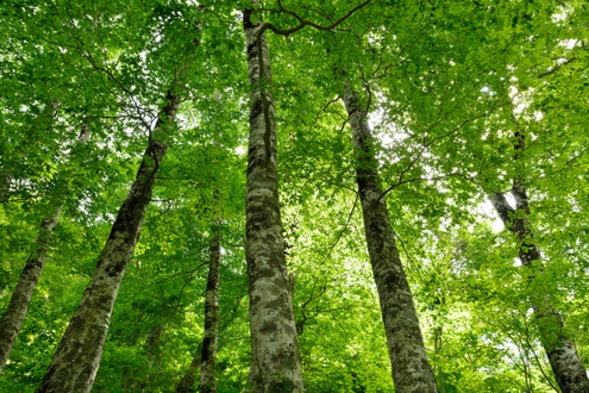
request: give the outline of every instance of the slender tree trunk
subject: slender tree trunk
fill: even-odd
[[[373,139],[363,112],[360,107],[355,93],[346,88],[344,96],[344,103],[348,113],[353,133],[353,139],[358,158],[358,166],[356,177],[363,213],[365,231],[371,263],[377,287],[386,334],[395,392],[400,393],[422,393],[437,392],[436,383],[427,358],[419,323],[412,296],[403,268],[390,222],[386,202],[381,196],[382,192],[380,188],[377,170],[378,163],[374,155],[372,143]]]
[[[250,127],[246,198],[246,255],[248,270],[250,305],[250,320],[252,360],[249,378],[252,393],[281,392],[303,392],[303,385],[300,355],[282,239],[282,225],[279,206],[276,152],[275,106],[270,91],[272,80],[268,47],[264,35],[257,36],[262,23],[251,9],[244,12],[244,25],[247,47],[249,78],[251,88],[250,99]]]
[[[220,275],[220,255],[221,247],[220,242],[219,223],[211,240],[209,270],[206,290],[205,313],[205,325],[202,348],[200,383],[200,393],[216,393],[215,369],[219,326],[219,310],[218,291]]]
[[[62,207],[62,203],[59,203],[51,217],[43,219],[41,223],[40,233],[36,241],[36,250],[27,261],[15,288],[7,309],[0,321],[0,372],[1,374],[8,359],[26,315],[35,289],[45,264],[49,247],[49,239],[54,229],[58,222]],[[79,143],[86,144],[90,133],[84,124],[82,130],[78,138]]]
[[[198,345],[198,347],[195,353],[188,370],[180,382],[176,390],[176,393],[191,393],[196,392],[194,385],[196,378],[201,367],[202,341]]]
[[[47,372],[36,392],[51,393],[61,392],[82,393],[90,391],[98,369],[114,304],[126,266],[132,256],[151,196],[155,181],[155,175],[168,148],[165,140],[173,126],[180,101],[180,97],[168,91],[168,102],[161,117],[158,121],[150,139],[150,143],[145,152],[135,180],[128,195],[119,212],[98,262],[97,267],[78,307],[60,343]]]
[[[532,306],[541,336],[541,341],[558,384],[563,393],[589,393],[589,381],[586,370],[577,353],[575,345],[566,335],[560,313],[550,306],[550,299],[548,293],[533,293],[532,298]],[[517,176],[513,180],[512,194],[516,202],[516,209],[511,208],[503,193],[495,193],[490,195],[492,204],[508,230],[516,235],[520,244],[518,254],[523,265],[530,269],[534,269],[534,262],[541,260],[540,250],[534,242],[528,219],[530,213],[526,186],[522,182],[521,177]],[[517,141],[515,145],[516,152],[523,152],[525,140],[522,134],[516,133]],[[535,279],[533,273],[529,280]]]
[[[218,338],[219,322],[219,313],[218,290],[220,275],[220,235],[217,227],[217,232],[212,235],[210,246],[210,257],[209,268],[206,291],[205,310],[205,326],[203,339],[199,344],[189,368],[187,372],[176,389],[176,393],[187,393],[197,391],[193,388],[199,369],[200,371],[200,392],[216,392],[215,367]]]

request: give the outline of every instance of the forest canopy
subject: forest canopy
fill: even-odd
[[[589,4],[584,0],[335,0],[327,2],[314,0],[2,0],[0,8],[0,264],[0,392],[68,392],[435,393],[589,393]]]

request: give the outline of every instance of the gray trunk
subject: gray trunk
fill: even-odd
[[[547,293],[534,293],[532,297],[532,305],[536,322],[540,332],[542,345],[548,356],[552,370],[562,393],[589,393],[589,380],[585,369],[577,353],[574,343],[566,337],[562,319],[559,312],[550,307],[550,299]],[[519,257],[523,265],[534,270],[534,262],[541,260],[541,254],[533,239],[528,220],[529,211],[527,194],[525,186],[516,178],[513,185],[512,193],[516,200],[516,209],[511,208],[502,192],[489,195],[495,209],[508,229],[517,236],[520,243],[519,250]],[[529,280],[535,279],[533,273]]]
[[[37,248],[33,255],[28,259],[16,285],[7,309],[0,321],[0,373],[1,373],[8,359],[26,315],[37,283],[45,264],[49,247],[49,238],[58,221],[61,210],[61,206],[52,217],[47,219],[42,220],[40,233],[37,239]]]
[[[58,222],[62,207],[62,203],[58,202],[58,206],[52,216],[42,220],[39,236],[36,241],[36,250],[27,261],[15,288],[7,309],[0,321],[0,374],[1,374],[16,340],[18,334],[26,316],[33,294],[45,264],[49,247],[49,239],[54,229]],[[86,144],[90,133],[87,127],[83,124],[82,131],[77,139],[79,143]]]
[[[344,100],[353,133],[353,141],[357,152],[358,162],[356,176],[362,207],[365,231],[372,268],[377,288],[385,328],[394,384],[396,393],[424,393],[437,392],[436,383],[427,358],[419,323],[412,296],[403,268],[390,222],[385,199],[380,199],[381,192],[377,171],[378,163],[374,156],[372,145],[373,139],[363,112],[360,107],[355,93],[346,88],[344,96]]]
[[[221,249],[220,240],[219,226],[217,226],[216,231],[212,236],[210,248],[210,260],[206,291],[205,312],[205,326],[202,347],[200,389],[200,393],[216,393],[215,369],[219,326],[219,310],[218,291],[220,275],[220,253]]]
[[[83,393],[91,390],[100,362],[114,304],[126,266],[132,256],[140,231],[155,182],[155,175],[168,148],[164,140],[172,128],[180,101],[179,97],[168,92],[168,102],[161,117],[158,121],[150,139],[150,143],[145,152],[135,180],[128,195],[119,212],[98,262],[97,267],[78,307],[60,343],[47,372],[36,392],[39,393],[60,392]]]
[[[282,239],[282,225],[279,206],[276,151],[275,106],[270,92],[272,81],[268,46],[263,34],[258,41],[257,33],[262,23],[247,9],[244,13],[244,26],[246,39],[250,88],[250,126],[246,196],[246,255],[248,270],[250,305],[250,321],[252,360],[249,378],[252,393],[281,392],[304,392],[299,348]]]

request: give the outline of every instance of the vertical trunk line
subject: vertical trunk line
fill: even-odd
[[[542,346],[548,356],[551,367],[562,393],[589,393],[589,380],[586,370],[577,353],[575,344],[563,334],[564,323],[558,311],[553,309],[550,304],[550,297],[548,293],[532,293],[532,305],[536,322],[540,333]],[[517,174],[513,180],[511,192],[516,202],[516,209],[511,207],[502,193],[489,194],[492,204],[508,230],[517,236],[519,244],[518,255],[523,265],[533,271],[535,261],[541,262],[541,254],[538,246],[534,243],[529,221],[529,201],[526,187],[521,176]],[[514,156],[514,164],[519,170],[518,159],[525,149],[525,134],[518,129],[515,133]],[[533,282],[536,273],[532,273],[529,277],[529,283]]]
[[[42,272],[47,258],[50,237],[59,220],[63,204],[63,202],[58,202],[53,215],[42,220],[39,234],[36,240],[36,249],[34,253],[27,261],[17,283],[6,311],[0,320],[0,374],[1,374],[12,350],[29,308],[35,288]],[[87,144],[90,133],[86,125],[82,125],[82,129],[78,139],[78,143],[83,145]]]
[[[137,175],[129,193],[120,210],[98,261],[97,267],[71,320],[52,360],[48,370],[36,391],[38,393],[47,393],[68,392],[85,393],[91,390],[99,365],[115,301],[127,264],[131,258],[138,239],[146,210],[150,200],[155,181],[155,174],[169,146],[163,141],[172,129],[180,102],[180,97],[169,92],[168,99],[163,115],[157,122],[150,142],[145,152]]]
[[[220,220],[211,239],[210,250],[210,257],[209,268],[206,291],[205,310],[205,326],[202,345],[200,389],[200,393],[216,393],[216,388],[215,371],[219,324],[219,310],[218,291],[220,276],[220,254],[221,250],[220,235]]]
[[[427,358],[417,314],[413,303],[413,299],[396,245],[394,234],[391,227],[385,199],[380,197],[381,193],[377,171],[378,165],[371,144],[373,140],[368,124],[358,103],[357,94],[346,85],[344,96],[344,103],[349,116],[358,163],[356,178],[362,206],[365,232],[373,273],[377,288],[387,340],[388,350],[392,368],[392,376],[396,393],[437,393],[436,382]]]
[[[250,126],[246,196],[246,255],[248,271],[252,360],[249,377],[252,393],[282,392],[287,393],[298,393],[303,391],[302,373],[299,348],[282,237],[282,225],[279,206],[276,151],[275,107],[271,92],[272,77],[267,43],[264,34],[257,35],[262,25],[261,21],[252,22],[253,10],[249,9],[244,12],[244,26],[247,49],[250,90]],[[254,6],[258,3],[254,0],[250,3]]]
[[[17,283],[6,311],[0,321],[0,373],[2,372],[21,328],[29,308],[33,294],[45,264],[49,247],[49,238],[58,222],[61,210],[60,206],[51,218],[43,219],[40,231],[36,241],[37,248],[33,255],[28,259]]]
[[[176,393],[190,393],[194,391],[193,386],[195,382],[197,374],[201,368],[202,342],[200,341],[194,355],[190,365],[186,373],[180,382],[176,390]]]
[[[549,295],[539,293],[533,295],[531,304],[537,325],[540,332],[542,345],[549,359],[550,365],[559,386],[563,393],[589,393],[589,378],[576,350],[575,344],[564,335],[563,330],[564,325],[560,313],[551,307]],[[529,269],[534,269],[534,262],[542,260],[538,246],[532,241],[533,235],[529,228],[527,208],[528,204],[527,191],[521,180],[514,180],[514,189],[517,193],[516,201],[517,205],[516,210],[511,207],[502,193],[491,194],[490,199],[495,209],[510,232],[517,236],[519,243],[518,255],[524,266]],[[529,277],[531,283],[535,277],[532,273]]]

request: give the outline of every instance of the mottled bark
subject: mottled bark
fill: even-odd
[[[132,256],[151,196],[155,181],[155,175],[168,148],[166,141],[168,135],[173,126],[180,101],[180,97],[169,92],[167,98],[168,102],[153,131],[136,177],[130,191],[119,212],[98,262],[97,267],[78,307],[70,322],[48,369],[36,393],[62,392],[81,393],[90,391],[98,369],[114,304],[126,266]]]
[[[437,392],[436,383],[427,358],[419,323],[412,296],[401,261],[390,222],[385,199],[380,197],[382,193],[380,188],[377,169],[378,163],[374,155],[371,133],[363,112],[360,107],[355,93],[346,88],[344,96],[344,103],[348,113],[358,160],[356,176],[362,207],[365,231],[372,268],[377,288],[385,328],[394,384],[396,393],[422,393]]]
[[[543,347],[548,356],[551,367],[562,393],[589,393],[589,380],[585,368],[578,355],[574,343],[565,334],[563,323],[560,313],[550,306],[550,296],[546,293],[533,293],[531,298],[535,319],[538,326]],[[530,269],[535,269],[534,262],[539,262],[541,258],[540,250],[533,241],[533,237],[528,220],[529,211],[526,187],[522,184],[520,179],[516,178],[513,183],[512,193],[516,201],[516,210],[511,207],[502,193],[496,193],[489,195],[495,209],[508,229],[517,236],[519,243],[519,257],[523,265]],[[528,279],[534,280],[535,275],[531,274]]]
[[[283,392],[303,392],[303,386],[299,347],[283,246],[282,227],[279,204],[276,153],[276,141],[275,108],[270,90],[272,82],[268,46],[263,34],[259,37],[258,32],[262,24],[258,15],[253,16],[251,10],[245,10],[244,15],[244,26],[246,39],[250,88],[250,125],[246,198],[246,255],[248,270],[250,305],[250,321],[252,360],[249,378],[252,393]]]
[[[40,233],[37,239],[37,249],[27,261],[14,290],[7,309],[0,321],[0,373],[1,373],[8,359],[26,315],[37,283],[45,264],[49,247],[49,238],[58,221],[61,210],[60,206],[52,217],[42,220]]]
[[[49,239],[54,229],[58,222],[62,207],[62,202],[52,203],[58,205],[51,216],[42,220],[39,235],[36,241],[36,249],[27,261],[14,290],[7,309],[0,321],[0,372],[1,374],[8,359],[26,315],[35,289],[45,264],[49,247]],[[90,133],[87,127],[83,125],[82,130],[78,138],[78,143],[85,144],[87,143]]]
[[[216,393],[215,369],[217,348],[219,327],[219,310],[218,291],[220,275],[220,250],[221,252],[219,227],[217,225],[216,232],[212,237],[210,247],[210,257],[209,268],[206,291],[205,312],[205,324],[202,347],[200,385],[200,393]]]

